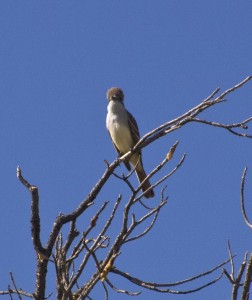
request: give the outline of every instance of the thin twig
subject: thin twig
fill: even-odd
[[[153,227],[157,219],[160,209],[156,211],[153,219],[150,225],[140,234],[131,238],[126,239],[124,243],[130,242],[132,241],[140,238],[147,234]]]
[[[172,287],[184,284],[190,282],[195,281],[195,280],[205,276],[209,275],[218,269],[227,264],[230,260],[231,259],[227,259],[227,260],[223,262],[211,269],[205,272],[199,274],[195,276],[179,281],[171,283],[163,283],[147,282],[132,276],[125,272],[119,270],[115,268],[112,268],[111,272],[115,273],[123,277],[124,277],[133,283],[137,284],[138,285],[148,286],[163,287]]]
[[[245,182],[247,171],[247,167],[245,167],[243,172],[241,184],[241,189],[240,196],[241,206],[242,214],[246,224],[247,224],[248,227],[252,229],[252,225],[248,219],[245,208],[244,199],[244,192]]]
[[[235,280],[235,276],[234,273],[235,275],[234,265],[233,256],[231,250],[230,242],[228,239],[228,252],[230,260],[231,268],[231,277],[233,282]]]
[[[12,294],[17,294],[17,292],[21,295],[27,297],[27,298],[31,298],[34,299],[34,295],[30,293],[24,291],[20,289],[19,290],[11,289],[11,288],[8,284],[8,290],[4,291],[0,291],[0,296],[7,295],[9,295],[12,299]]]
[[[141,294],[141,291],[135,292],[131,292],[127,290],[119,289],[114,286],[114,284],[112,284],[110,280],[107,277],[106,281],[111,288],[118,293],[127,294],[125,295],[133,296],[137,296]]]
[[[196,122],[201,123],[206,125],[210,125],[215,127],[219,127],[227,130],[233,134],[234,134],[241,137],[252,138],[252,135],[247,134],[243,133],[236,132],[233,128],[237,128],[248,129],[248,126],[246,125],[245,124],[251,121],[252,121],[252,117],[249,118],[239,123],[230,124],[226,124],[210,121],[200,119],[196,118],[192,118],[192,122]]]
[[[183,154],[182,158],[181,159],[177,165],[178,166],[175,166],[173,170],[168,173],[168,174],[164,176],[154,184],[152,184],[151,188],[155,188],[168,178],[172,176],[179,168],[183,163],[185,159],[186,155],[187,154]],[[148,177],[152,176],[159,170],[167,163],[167,159],[165,158],[160,165],[159,165],[145,178],[150,178]],[[134,201],[135,202],[139,201],[144,195],[144,193],[140,194]],[[138,187],[136,191],[140,188]]]
[[[112,212],[108,220],[101,231],[90,249],[91,253],[96,249],[97,245],[106,232],[110,225],[112,221],[113,220],[118,207],[121,201],[122,197],[123,196],[119,195]],[[87,263],[90,256],[90,255],[89,251],[81,263],[77,272],[69,284],[67,290],[70,290],[76,282],[81,275],[83,270]]]
[[[22,300],[22,298],[20,294],[18,289],[17,288],[14,278],[12,272],[10,272],[10,274],[11,280],[16,291],[19,299]]]
[[[110,271],[115,273],[124,277],[135,284],[144,288],[147,289],[162,293],[181,294],[188,294],[196,292],[201,290],[215,283],[219,280],[220,280],[223,275],[223,273],[221,273],[218,277],[211,281],[194,289],[187,290],[181,291],[177,290],[173,290],[169,288],[168,289],[160,288],[161,287],[175,286],[170,284],[169,283],[160,285],[161,284],[153,283],[148,283],[141,280],[137,278],[131,276],[127,273],[122,272],[114,268]],[[200,275],[201,278],[204,275]]]
[[[167,203],[166,201],[162,201],[156,208],[152,210],[137,221],[136,221],[134,217],[133,218],[132,223],[128,230],[127,234],[125,234],[124,241],[122,242],[126,243],[137,239],[140,238],[146,234],[151,230],[154,225],[159,213],[161,208]],[[140,234],[131,238],[127,238],[131,233],[132,231],[133,233],[134,228],[143,222],[147,219],[151,217],[154,213],[154,217],[150,225]]]

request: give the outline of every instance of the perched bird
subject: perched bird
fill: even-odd
[[[122,89],[115,87],[113,87],[108,90],[107,95],[108,102],[106,122],[106,126],[116,150],[120,156],[126,153],[133,148],[135,144],[139,141],[140,137],[138,126],[136,121],[132,115],[127,111],[124,105],[124,95]],[[132,155],[129,159],[124,161],[126,168],[130,171],[131,169],[130,162],[135,169],[135,170],[140,183],[142,183],[147,176],[143,167],[142,159],[141,155],[141,151]],[[153,189],[149,189],[151,186],[149,180],[146,180],[141,188],[144,193],[149,188],[144,197],[149,198],[154,197],[154,193]]]

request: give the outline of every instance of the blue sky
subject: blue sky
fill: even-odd
[[[74,209],[87,194],[105,170],[104,160],[112,161],[117,157],[105,128],[106,106],[106,90],[112,86],[120,86],[125,92],[125,105],[137,120],[142,134],[183,113],[200,102],[216,88],[227,89],[252,73],[252,5],[251,1],[165,1],[64,1],[24,1],[8,0],[0,3],[0,95],[1,99],[0,120],[1,159],[0,196],[2,211],[0,222],[1,248],[0,290],[6,289],[9,282],[9,271],[13,272],[18,286],[31,291],[34,285],[35,259],[30,233],[30,194],[16,179],[16,166],[20,165],[26,178],[39,187],[40,195],[42,238],[45,243],[53,222],[59,212],[67,213]],[[168,172],[176,165],[183,153],[188,155],[182,168],[166,182],[169,201],[163,210],[155,227],[148,236],[126,247],[116,264],[118,268],[149,281],[171,282],[183,279],[211,268],[227,258],[227,240],[230,239],[233,252],[238,253],[235,262],[237,271],[246,251],[251,251],[251,233],[243,221],[240,210],[239,197],[241,174],[245,165],[249,167],[246,192],[248,212],[252,207],[251,201],[252,179],[252,141],[234,136],[223,130],[198,124],[191,124],[149,146],[144,152],[144,163],[146,170],[150,171],[162,160],[170,147],[177,140],[181,141],[173,160],[155,179]],[[211,109],[201,116],[209,120],[234,123],[251,116],[252,108],[252,82],[228,97],[228,102]],[[157,294],[145,291],[138,299],[220,299],[229,299],[231,292],[230,285],[224,277],[218,284],[196,294],[185,296]],[[96,201],[95,211],[104,200],[111,200],[111,206],[119,193],[124,193],[123,204],[127,201],[128,190],[115,179],[111,179]],[[103,290],[99,287],[92,295],[94,299],[103,299]],[[130,287],[125,281],[117,281],[111,276],[118,288]],[[52,271],[48,283],[48,293],[53,289],[54,279]],[[127,297],[109,292],[113,299],[123,299]],[[121,223],[118,217],[113,236]],[[119,173],[125,171],[123,166],[117,169]],[[164,185],[155,191],[157,196]],[[134,175],[131,183],[137,184]],[[86,220],[84,215],[80,224]],[[132,286],[131,290],[139,290]]]

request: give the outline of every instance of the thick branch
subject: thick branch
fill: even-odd
[[[250,289],[252,278],[252,254],[251,252],[250,257],[247,266],[247,268],[245,278],[244,285],[243,287],[241,300],[247,300],[249,299]]]

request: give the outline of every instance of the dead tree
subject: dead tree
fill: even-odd
[[[54,265],[56,272],[56,286],[53,297],[59,300],[68,299],[72,300],[91,299],[91,293],[98,284],[104,287],[105,299],[109,299],[109,289],[132,296],[139,295],[144,289],[162,293],[185,294],[196,292],[218,281],[227,272],[221,268],[229,261],[233,262],[233,257],[230,249],[230,257],[225,261],[205,272],[184,280],[172,283],[161,283],[145,281],[129,274],[127,270],[121,270],[117,268],[116,261],[119,255],[123,255],[123,248],[125,244],[134,242],[149,233],[158,220],[160,212],[166,204],[167,200],[165,188],[161,189],[159,203],[153,208],[150,203],[143,200],[144,195],[141,191],[141,184],[135,188],[131,185],[130,178],[134,170],[129,174],[120,176],[114,172],[119,164],[136,152],[170,133],[179,129],[189,123],[199,123],[224,129],[233,134],[241,137],[252,138],[252,136],[246,133],[251,117],[234,124],[225,124],[199,118],[202,112],[217,104],[221,104],[226,101],[226,96],[240,88],[250,80],[252,76],[249,76],[241,82],[222,93],[217,89],[199,104],[175,119],[167,122],[143,136],[133,149],[110,164],[106,162],[106,168],[104,173],[90,192],[74,211],[67,214],[59,214],[54,221],[50,234],[46,243],[42,244],[40,237],[39,187],[29,183],[23,176],[20,167],[17,168],[17,176],[20,182],[27,188],[31,195],[31,233],[37,260],[35,292],[26,292],[18,288],[11,273],[11,280],[12,284],[5,290],[0,291],[0,295],[8,295],[12,299],[14,294],[20,299],[26,297],[41,300],[47,298],[46,291],[46,283],[48,271],[48,264]],[[106,212],[108,202],[98,203],[99,208],[90,220],[89,224],[86,229],[81,231],[77,228],[76,221],[96,202],[99,194],[111,176],[115,176],[126,184],[131,192],[131,195],[122,209],[120,210],[122,196],[120,194],[114,202],[112,211]],[[153,170],[147,177],[147,180],[159,172],[174,156],[178,142],[175,142],[161,162]],[[190,290],[183,289],[183,285],[208,275],[219,270],[214,280],[209,281],[202,285]],[[117,288],[116,283],[112,282],[109,275],[111,273],[124,278],[130,282],[137,291],[132,291]],[[165,176],[157,180],[151,187],[157,190],[160,184],[173,175],[183,165],[186,155],[184,154],[178,161],[176,167],[168,172]],[[118,227],[118,235],[114,238],[110,237],[108,233],[110,227],[114,225],[115,216],[121,217],[121,223]],[[89,261],[93,261],[94,268],[88,275],[89,280],[83,280],[82,276]],[[251,257],[250,255],[248,278],[248,284],[243,286],[244,294],[249,292],[251,278]],[[141,206],[143,212],[141,216],[136,217],[135,211]],[[233,285],[241,283],[232,276],[228,276]],[[69,226],[68,234],[64,237],[62,230],[65,226]],[[101,214],[106,215],[106,222],[101,224],[100,219]],[[93,229],[99,227],[99,233],[95,234]],[[145,229],[139,233],[139,229],[145,224]]]

